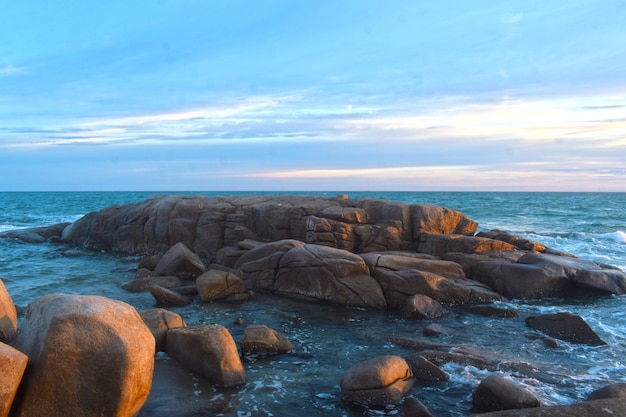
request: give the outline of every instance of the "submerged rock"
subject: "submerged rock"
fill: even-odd
[[[258,353],[265,354],[284,353],[294,349],[293,344],[282,334],[273,329],[263,325],[250,325],[245,328],[243,337],[240,343],[242,353]]]
[[[531,316],[526,319],[526,324],[530,327],[543,332],[558,339],[573,343],[585,344],[597,346],[598,345],[607,345],[591,328],[582,317],[566,312],[552,314],[546,314],[538,316]]]
[[[408,299],[403,306],[402,313],[405,317],[415,319],[431,319],[446,316],[448,312],[440,303],[425,295],[417,294]]]

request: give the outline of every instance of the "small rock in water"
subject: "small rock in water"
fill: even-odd
[[[606,344],[589,326],[582,317],[566,312],[552,314],[546,314],[538,316],[531,316],[526,319],[526,325],[530,327],[543,332],[551,336],[571,343],[586,344],[596,346]]]

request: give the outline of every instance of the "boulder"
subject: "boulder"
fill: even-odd
[[[250,250],[239,258],[234,268],[239,270],[247,288],[269,292],[273,292],[277,273],[280,266],[280,261],[283,255],[295,247],[305,246],[305,243],[297,240],[288,239],[264,244],[256,247]]]
[[[497,411],[481,414],[476,414],[472,417],[605,417],[626,416],[626,401],[620,398],[590,401],[566,405],[552,406],[514,410]]]
[[[413,227],[413,238],[418,239],[425,233],[450,234],[455,234],[471,236],[475,233],[479,223],[472,220],[461,212],[454,210],[434,205],[421,204],[411,206],[410,211]]]
[[[536,253],[528,253],[513,261],[498,259],[483,260],[472,264],[470,277],[486,284],[502,295],[511,298],[524,298],[567,297],[581,290],[619,294],[623,294],[626,290],[626,274],[622,271],[601,266],[594,262],[571,257]]]
[[[425,405],[418,400],[414,398],[407,398],[398,406],[399,416],[402,417],[434,417],[432,413],[428,409]]]
[[[63,223],[59,223],[54,225],[48,226],[20,229],[5,231],[7,232],[0,233],[0,238],[14,238],[26,243],[40,243],[57,240],[61,237],[62,232],[70,223],[67,222]]]
[[[162,276],[171,275],[186,279],[195,278],[200,275],[205,271],[205,267],[199,256],[194,253],[186,246],[184,244],[179,242],[170,248],[159,261],[155,268],[155,272]]]
[[[156,342],[156,352],[164,352],[166,348],[166,339],[168,331],[173,328],[186,327],[186,325],[181,316],[173,312],[160,308],[156,308],[152,309],[146,310],[139,312],[140,316],[154,337]]]
[[[28,360],[27,356],[10,346],[0,342],[0,417],[7,417],[11,408],[14,399],[26,368]]]
[[[431,319],[443,317],[449,313],[440,303],[425,295],[417,294],[407,299],[402,309],[402,313],[405,317],[413,319]]]
[[[533,394],[509,380],[497,375],[491,375],[481,382],[472,395],[472,402],[474,410],[478,412],[483,412],[503,410],[540,407],[540,402]]]
[[[416,294],[426,295],[443,304],[465,304],[486,303],[503,300],[502,296],[494,292],[487,286],[479,282],[465,279],[449,279],[432,273],[415,270],[396,271],[376,272],[375,277],[382,289],[389,308],[401,309],[407,299]]]
[[[423,335],[427,336],[446,335],[450,335],[456,333],[453,329],[440,325],[436,323],[431,323],[423,329]]]
[[[450,376],[447,372],[425,358],[419,354],[415,354],[404,358],[411,369],[417,385],[427,386],[436,384],[447,381],[449,380]]]
[[[0,279],[0,342],[10,342],[14,340],[16,335],[18,326],[17,317],[17,311],[11,297],[3,283],[2,279]]]
[[[152,285],[149,290],[152,295],[155,299],[158,305],[167,306],[186,306],[192,303],[192,299],[182,295],[176,292],[163,287],[158,285]]]
[[[245,328],[243,337],[240,343],[242,354],[251,353],[271,354],[274,353],[284,353],[294,349],[293,344],[282,334],[273,329],[263,325],[250,325]]]
[[[221,325],[208,325],[204,326],[194,326],[169,329],[166,341],[166,349],[167,353],[193,372],[205,378],[212,383],[227,387],[239,386],[246,382],[246,375],[238,353],[236,345],[229,331]]]
[[[196,280],[196,284],[197,290],[202,302],[208,302],[226,298],[232,295],[245,292],[245,285],[243,280],[235,274],[221,270],[211,269],[198,277]]]
[[[589,401],[605,399],[614,398],[626,398],[626,383],[615,383],[596,390],[589,395],[587,399]]]
[[[136,415],[146,400],[151,387],[155,350],[155,340],[135,309],[128,304],[98,296],[84,296],[60,294],[53,294],[36,299],[30,304],[16,341],[16,347],[29,357],[27,373],[19,392],[13,411],[14,417],[117,416],[131,417]]]
[[[342,397],[349,402],[373,406],[384,406],[390,404],[397,404],[402,398],[414,385],[414,380],[412,372],[406,361],[398,356],[388,355],[374,358],[358,363],[349,369],[343,376],[340,382]]]
[[[315,301],[323,301],[346,306],[359,307],[386,308],[386,302],[380,286],[375,279],[369,275],[369,270],[362,258],[348,251],[316,245],[295,246],[281,257],[273,288],[276,294],[290,297]]]
[[[360,254],[375,276],[376,271],[397,271],[411,269],[437,274],[446,278],[457,279],[462,279],[466,278],[463,268],[455,262],[440,260],[430,255],[406,252],[373,252]]]
[[[126,283],[122,284],[122,288],[130,292],[139,292],[148,291],[154,286],[159,286],[165,288],[173,288],[181,286],[183,284],[181,280],[177,277],[173,276],[150,276],[142,278],[137,278],[133,280]]]
[[[497,240],[481,237],[469,236],[456,234],[421,233],[417,248],[418,252],[424,253],[440,257],[447,253],[456,252],[471,254],[477,254],[489,251],[513,251],[518,248],[508,243]]]
[[[553,314],[546,314],[538,316],[529,316],[525,321],[527,326],[543,332],[552,337],[572,343],[585,344],[595,346],[606,344],[591,328],[582,317],[568,312],[561,312]]]

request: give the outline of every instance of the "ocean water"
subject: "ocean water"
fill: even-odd
[[[314,304],[260,295],[253,301],[239,305],[195,303],[188,307],[171,309],[182,315],[188,324],[221,324],[229,329],[237,342],[242,337],[245,324],[265,324],[285,334],[297,346],[294,351],[281,356],[244,358],[248,381],[242,388],[225,390],[211,385],[164,355],[157,356],[153,388],[140,416],[291,416],[303,413],[312,416],[391,416],[399,414],[397,409],[368,410],[346,404],[340,399],[339,382],[344,372],[357,362],[383,354],[407,355],[414,352],[388,342],[391,336],[422,337],[422,329],[431,322],[408,320],[395,313]],[[622,296],[605,296],[583,300],[556,299],[529,301],[514,300],[499,305],[517,310],[521,316],[512,319],[490,318],[467,315],[461,309],[451,308],[451,314],[436,323],[455,329],[454,335],[435,337],[432,341],[457,346],[461,349],[507,363],[518,363],[514,371],[505,366],[492,372],[473,367],[450,364],[444,366],[451,376],[450,381],[433,387],[415,387],[408,396],[421,400],[437,416],[465,416],[471,414],[471,394],[482,379],[495,372],[531,390],[546,405],[565,404],[584,400],[591,391],[611,383],[626,382],[626,298]],[[559,250],[626,269],[626,193],[526,193],[348,192],[351,198],[372,197],[415,203],[436,204],[461,211],[480,223],[479,230],[500,229],[538,241]],[[155,302],[148,293],[128,293],[119,286],[132,279],[138,257],[89,252],[63,245],[21,243],[12,239],[0,239],[0,274],[16,305],[23,307],[39,296],[56,292],[102,295],[127,302],[139,309],[153,308]],[[150,192],[0,193],[0,231],[73,221],[85,214],[112,205],[140,201],[154,194]],[[608,345],[592,347],[562,343],[559,349],[546,349],[541,342],[525,337],[532,332],[523,324],[527,316],[560,311],[568,311],[581,315]],[[334,196],[338,192],[298,193]],[[238,317],[244,318],[244,327],[233,324]],[[250,193],[205,193],[186,194],[218,195]]]

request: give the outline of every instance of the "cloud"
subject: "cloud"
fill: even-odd
[[[500,16],[500,22],[503,24],[514,24],[519,22],[522,21],[524,16],[523,13],[517,13],[507,12],[509,13],[505,13]]]
[[[0,67],[0,77],[7,77],[15,75],[23,71],[19,68],[12,65],[6,65],[2,67]]]

